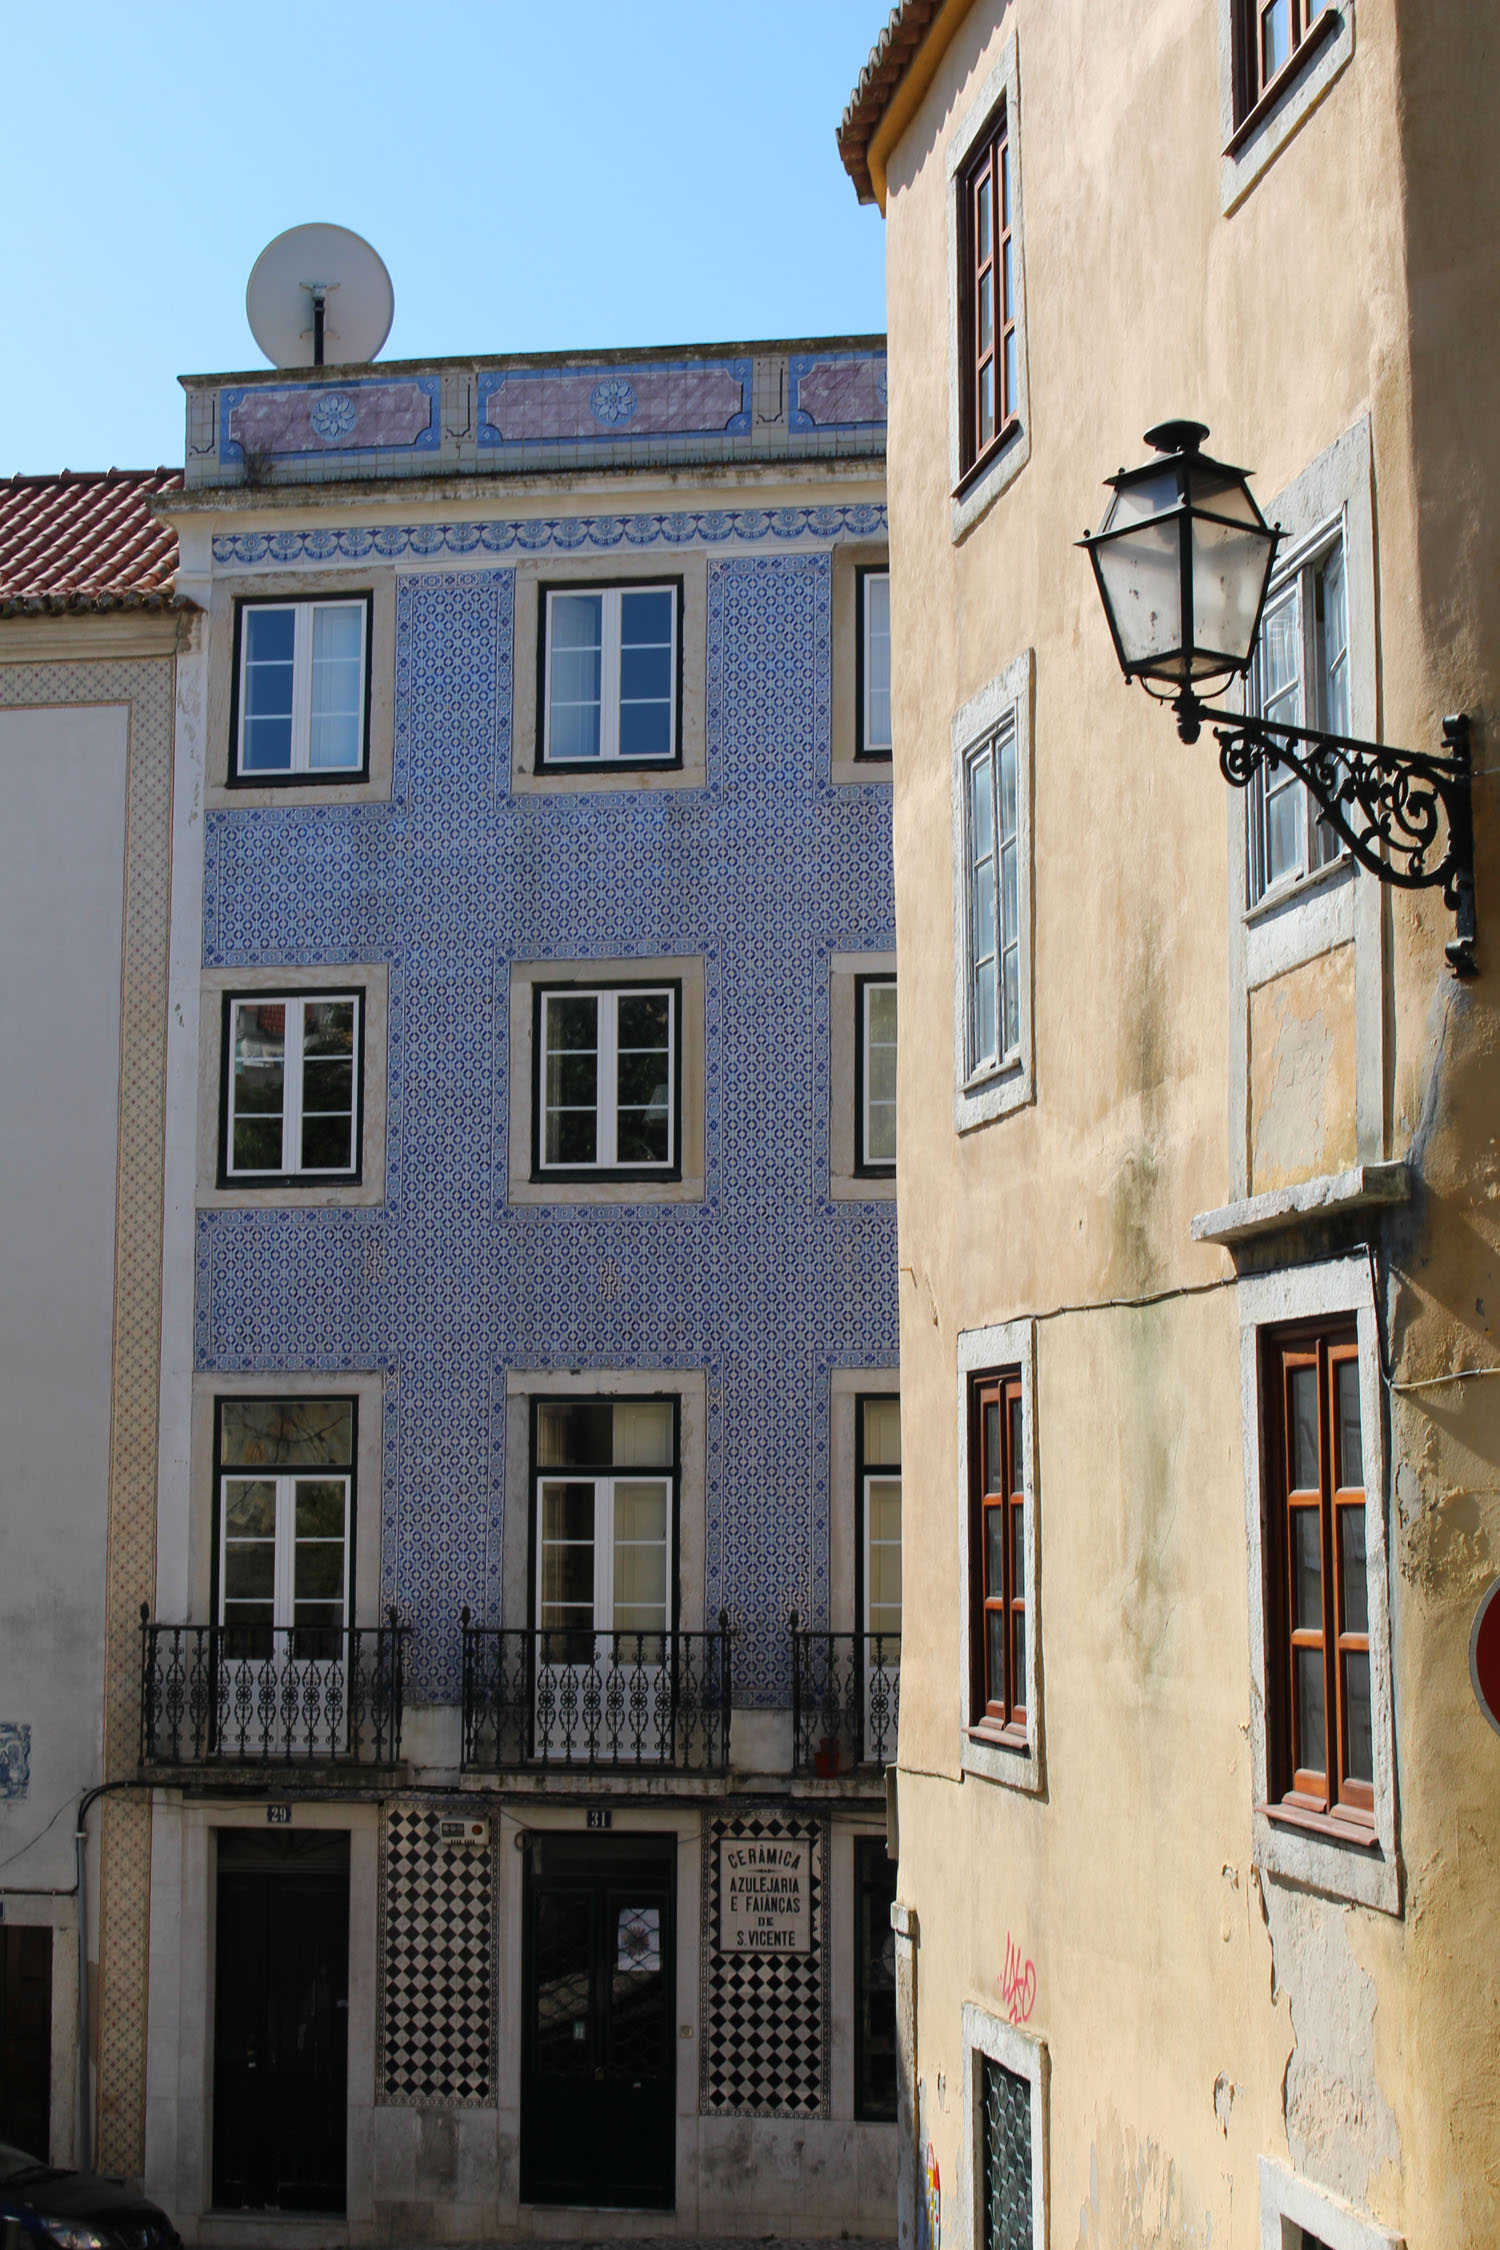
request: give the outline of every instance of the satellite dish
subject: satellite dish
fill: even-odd
[[[360,236],[338,225],[315,223],[292,228],[272,240],[258,256],[247,283],[245,312],[257,345],[274,366],[286,368],[373,361],[387,339],[394,315],[394,292],[388,272],[376,250]]]

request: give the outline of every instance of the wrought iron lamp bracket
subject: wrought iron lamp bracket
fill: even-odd
[[[1250,715],[1222,712],[1181,696],[1175,706],[1183,740],[1195,740],[1205,720],[1218,740],[1220,769],[1229,785],[1244,789],[1262,769],[1282,764],[1300,779],[1356,860],[1384,883],[1404,889],[1439,888],[1455,919],[1455,933],[1444,949],[1454,974],[1465,978],[1476,974],[1473,812],[1468,716],[1454,713],[1441,722],[1446,757],[1412,752]]]

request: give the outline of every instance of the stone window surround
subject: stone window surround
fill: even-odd
[[[203,972],[200,1005],[196,1204],[200,1208],[379,1206],[385,1201],[387,1062],[390,972],[385,964],[207,969]],[[310,1182],[305,1185],[257,1185],[251,1180],[218,1181],[225,1088],[224,994],[287,993],[358,990],[362,997],[361,1178],[356,1182]]]
[[[705,964],[701,957],[510,962],[508,1200],[513,1203],[554,1205],[568,1203],[634,1205],[705,1200]],[[679,1067],[680,1178],[532,1178],[532,1115],[537,1075],[534,1047],[534,993],[538,987],[670,982],[680,984]]]
[[[536,1397],[629,1397],[675,1395],[679,1401],[678,1512],[676,1531],[680,1630],[699,1631],[710,1623],[704,1612],[707,1427],[707,1377],[704,1369],[649,1370],[587,1369],[576,1368],[508,1370],[505,1418],[505,1486],[508,1499],[503,1527],[503,1624],[523,1628],[529,1617],[529,1591],[533,1570],[531,1484],[531,1402]]]
[[[390,800],[394,752],[394,695],[397,571],[391,566],[376,566],[311,573],[307,570],[227,574],[214,580],[208,600],[208,696],[204,809],[351,803]],[[241,600],[317,601],[347,595],[371,596],[372,608],[367,656],[369,697],[368,774],[359,778],[315,780],[302,775],[231,785],[235,754],[231,726],[236,610]]]
[[[380,1576],[383,1400],[384,1378],[376,1372],[272,1371],[245,1373],[199,1372],[193,1377],[186,1537],[172,1535],[165,1506],[157,1594],[157,1615],[167,1623],[213,1624],[211,1602],[217,1499],[215,1488],[214,1428],[216,1400],[238,1397],[276,1398],[351,1397],[357,1401],[356,1453],[351,1504],[354,1565],[350,1610],[352,1624],[363,1627],[381,1623]]]
[[[858,710],[862,687],[859,675],[859,633],[857,611],[858,572],[890,570],[889,549],[884,543],[841,542],[832,549],[831,640],[833,655],[831,759],[830,776],[833,786],[890,784],[893,767],[890,755],[857,754]]]
[[[1047,2250],[1049,2205],[1048,2145],[1050,2058],[1044,2038],[1012,2024],[967,2000],[961,2009],[963,2055],[957,2191],[955,2201],[960,2244],[967,2227],[970,2250],[978,2250],[984,2239],[982,2207],[983,2175],[980,2157],[982,2079],[975,2058],[988,2058],[1029,2083],[1031,2116],[1032,2250]]]
[[[1395,1762],[1385,1457],[1377,1319],[1369,1258],[1364,1253],[1242,1277],[1238,1283],[1251,1691],[1250,1708],[1253,1860],[1260,1874],[1398,1916],[1401,1912],[1401,1877],[1396,1845]],[[1302,1321],[1353,1316],[1357,1330],[1366,1486],[1366,1525],[1374,1764],[1374,1846],[1270,1818],[1271,1762],[1267,1712],[1268,1678],[1264,1548],[1265,1482],[1261,1377],[1261,1332]]]
[[[898,1365],[860,1368],[837,1368],[830,1372],[830,1600],[829,1623],[833,1631],[860,1629],[856,1608],[856,1587],[859,1580],[858,1546],[861,1535],[861,1496],[857,1488],[859,1454],[856,1403],[861,1396],[900,1396],[900,1370]]]
[[[1241,0],[1217,0],[1221,136],[1220,195],[1221,213],[1231,214],[1297,131],[1353,56],[1357,0],[1337,0],[1338,28],[1323,37],[1300,69],[1294,62],[1287,75],[1284,92],[1241,139],[1235,113],[1235,15]]]
[[[1258,2157],[1260,2204],[1260,2250],[1301,2250],[1305,2239],[1311,2238],[1333,2250],[1405,2250],[1404,2238],[1360,2215],[1341,2198],[1309,2182],[1269,2156]]]
[[[1033,990],[1033,786],[1035,707],[1035,655],[1029,648],[1011,662],[961,708],[951,723],[950,800],[952,839],[955,1080],[954,1123],[959,1134],[1011,1113],[1034,1099]],[[1009,723],[1014,727],[1017,750],[1017,861],[1021,894],[1018,904],[1019,956],[1018,1051],[987,1076],[966,1084],[968,1036],[968,946],[969,930],[964,759],[968,752]]]
[[[708,555],[690,550],[658,549],[645,552],[586,557],[555,553],[519,561],[514,566],[514,646],[510,787],[513,794],[597,793],[624,790],[701,789],[706,786],[706,726]],[[658,584],[681,580],[678,744],[681,760],[621,768],[605,761],[586,770],[542,767],[539,690],[543,588],[559,591],[575,584],[581,592],[631,583]]]
[[[1043,1790],[1045,1778],[1042,1702],[1044,1683],[1040,1597],[1038,1486],[1036,1455],[1036,1323],[1028,1317],[991,1327],[961,1331],[957,1343],[958,1518],[959,1526],[959,1760],[962,1772],[1035,1795]],[[1023,1490],[1025,1495],[1026,1743],[1013,1746],[976,1737],[969,1722],[975,1705],[970,1624],[973,1604],[969,1424],[970,1378],[977,1373],[1019,1368],[1022,1397]]]
[[[1249,1103],[1251,995],[1259,986],[1345,943],[1354,945],[1356,1041],[1356,1148],[1359,1162],[1376,1165],[1385,1159],[1385,944],[1380,885],[1346,855],[1248,906],[1248,791],[1226,790],[1228,831],[1228,938],[1231,1014],[1229,1113],[1230,1201],[1241,1201],[1250,1193],[1252,1120]],[[1343,530],[1348,608],[1350,733],[1373,741],[1377,733],[1377,620],[1370,423],[1366,416],[1339,437],[1265,508],[1268,520],[1287,531],[1283,550],[1293,568]]]
[[[1013,30],[945,148],[947,210],[947,328],[950,480],[950,539],[957,545],[1022,471],[1030,455],[1030,431],[1025,272],[1025,232],[1017,36]],[[988,464],[964,484],[961,449],[962,411],[959,362],[960,276],[959,177],[1002,104],[1006,112],[1010,173],[1014,259],[1019,429]]]
[[[856,1171],[858,1138],[856,1109],[859,977],[896,977],[895,952],[835,951],[830,958],[829,1193],[832,1201],[864,1201],[893,1200],[897,1191],[894,1173]]]

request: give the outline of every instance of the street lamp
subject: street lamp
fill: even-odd
[[[1204,425],[1179,419],[1145,433],[1158,458],[1107,480],[1113,494],[1101,529],[1084,537],[1122,671],[1172,706],[1183,742],[1195,742],[1207,718],[1219,745],[1221,771],[1229,784],[1244,789],[1260,768],[1284,765],[1300,779],[1359,862],[1386,883],[1409,889],[1440,887],[1457,923],[1446,954],[1456,975],[1474,974],[1473,840],[1468,717],[1460,713],[1443,719],[1444,757],[1408,752],[1252,714],[1216,710],[1202,699],[1249,672],[1281,531],[1268,525],[1241,471],[1203,455]]]

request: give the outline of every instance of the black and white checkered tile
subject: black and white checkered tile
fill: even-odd
[[[492,2105],[496,2079],[494,1868],[490,1844],[443,1840],[443,1810],[396,1804],[386,1811],[382,1841],[380,1899],[380,2024],[377,2102],[387,2105],[437,2107]]]
[[[704,1836],[700,2094],[700,2113],[771,2117],[828,2116],[828,2100],[827,1823],[766,1812],[705,1823]],[[739,1837],[762,1841],[810,1839],[812,1950],[799,1956],[718,1952],[720,1840]]]

